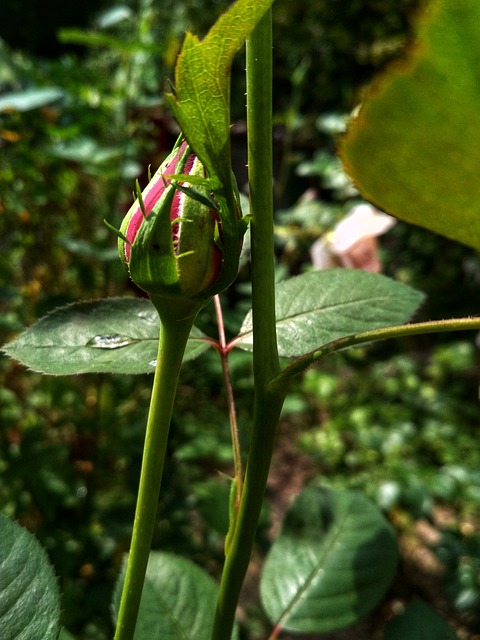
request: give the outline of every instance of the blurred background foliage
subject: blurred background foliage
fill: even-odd
[[[77,300],[119,295],[135,295],[117,258],[115,239],[102,220],[118,226],[130,203],[135,177],[145,184],[148,164],[159,165],[178,133],[161,95],[173,78],[173,66],[186,29],[203,35],[228,2],[209,0],[144,0],[119,5],[109,0],[71,4],[48,0],[5,0],[0,29],[0,345],[56,306]],[[437,595],[465,638],[480,631],[480,476],[477,461],[478,395],[478,354],[475,335],[423,337],[349,352],[311,370],[298,380],[284,411],[278,457],[259,537],[260,554],[269,546],[269,513],[298,489],[295,478],[363,489],[376,500],[398,530],[405,552],[403,583],[395,587],[398,598],[419,590],[436,603]],[[148,376],[41,377],[2,357],[0,361],[0,509],[32,530],[49,552],[62,585],[64,625],[80,640],[103,640],[112,636],[108,604],[123,552],[128,548],[151,380]],[[321,0],[295,3],[276,0],[274,15],[275,124],[278,280],[310,269],[310,245],[335,225],[359,198],[335,157],[335,142],[365,83],[403,50],[410,38],[412,16],[421,8],[421,0]],[[188,555],[217,575],[223,558],[222,537],[226,530],[228,483],[221,474],[232,473],[229,435],[219,362],[212,351],[183,369],[154,545]],[[477,314],[480,263],[475,252],[427,232],[399,223],[382,240],[381,255],[385,273],[424,291],[429,296],[417,319]],[[239,184],[245,187],[244,62],[239,56],[233,71],[233,153]],[[251,378],[250,355],[234,352],[230,357],[243,443],[248,443]],[[249,305],[248,260],[223,302],[227,329],[233,337]],[[411,560],[410,548],[420,546],[440,563],[443,584],[417,584],[423,568]],[[252,639],[265,637],[265,619],[254,604],[255,620],[246,631]],[[198,319],[201,328],[215,336],[214,310],[206,308]],[[426,544],[418,534],[418,523],[427,523],[434,533]]]

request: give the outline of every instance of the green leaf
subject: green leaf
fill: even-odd
[[[211,176],[218,176],[224,185],[231,185],[230,132],[230,81],[232,60],[258,22],[272,4],[273,0],[237,0],[217,21],[202,42],[194,35],[187,33],[177,64],[175,74],[175,95],[166,96],[185,136]]]
[[[383,640],[419,640],[458,640],[458,637],[452,627],[429,606],[421,600],[417,599],[410,603],[402,614],[398,615],[390,621],[386,629]]]
[[[478,79],[480,28],[480,3],[476,0],[436,0],[431,2],[419,23],[417,38],[402,64],[396,63],[371,88],[341,145],[341,153],[347,170],[365,197],[400,219],[426,228],[476,248],[480,249],[480,182],[477,175],[480,162],[480,130],[478,126],[478,113],[480,109],[480,95]]]
[[[49,563],[47,555],[33,535],[19,525],[0,513],[0,624],[2,640],[56,640],[59,632],[60,600],[58,587],[53,569]]]
[[[98,301],[76,303],[56,310],[30,327],[15,340],[4,347],[5,353],[33,370],[52,375],[67,375],[83,373],[112,373],[135,374],[154,372],[158,347],[159,319],[153,304],[147,299],[123,298],[112,298]],[[194,327],[187,345],[184,361],[196,358],[210,347],[202,332]]]
[[[423,299],[423,295],[409,287],[381,275],[357,270],[341,269],[333,269],[304,274],[279,283],[276,289],[276,312],[279,355],[285,357],[297,357],[309,352],[332,340],[356,333],[403,323],[409,320]],[[235,340],[236,346],[250,351],[253,345],[252,322],[252,314],[250,310],[243,323],[239,335]]]
[[[113,146],[109,147],[102,146],[93,138],[89,136],[77,136],[74,140],[60,141],[55,143],[48,149],[50,154],[58,158],[78,163],[91,163],[94,165],[108,164],[123,157],[121,149]]]
[[[65,93],[62,89],[54,87],[46,87],[44,88],[30,89],[22,91],[8,93],[0,96],[0,112],[16,111],[21,112],[25,112],[31,110],[40,108],[57,102],[65,97]]]
[[[324,633],[351,625],[374,608],[386,592],[395,574],[398,558],[395,534],[376,506],[362,494],[357,492],[336,492],[318,487],[305,489],[295,501],[287,514],[282,530],[268,554],[261,578],[260,590],[262,603],[269,618],[276,627],[292,631]]]
[[[172,554],[154,551],[150,553],[145,584],[144,585],[134,640],[209,640],[212,631],[216,599],[218,589],[214,580],[201,568],[189,560]],[[114,592],[114,612],[118,613],[124,576],[122,574]]]
[[[149,43],[138,41],[134,38],[130,41],[104,33],[100,33],[92,31],[90,32],[75,28],[63,28],[58,33],[59,40],[63,43],[81,45],[89,47],[104,47],[112,51],[125,54],[130,54],[141,53],[154,55],[163,53],[164,49],[164,45],[159,43]]]

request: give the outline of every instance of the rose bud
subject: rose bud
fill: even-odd
[[[189,299],[195,301],[194,307],[199,307],[226,286],[223,278],[219,278],[224,262],[222,234],[222,218],[218,205],[208,187],[209,183],[204,167],[184,140],[173,151],[157,171],[144,191],[138,197],[124,219],[119,233],[119,252],[133,282],[152,296],[182,301]],[[238,264],[238,256],[234,257]],[[215,287],[218,279],[219,287]]]

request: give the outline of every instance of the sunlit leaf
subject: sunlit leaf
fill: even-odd
[[[409,320],[423,299],[423,295],[409,287],[381,275],[357,270],[345,269],[333,269],[322,271],[312,272],[283,281],[277,286],[276,309],[278,346],[280,355],[286,357],[296,357],[307,353],[332,340],[355,333],[403,323]],[[250,311],[242,325],[239,338],[235,342],[241,348],[249,350],[253,347],[252,316]]]
[[[64,28],[59,30],[58,37],[60,42],[64,43],[81,45],[89,47],[104,47],[112,51],[131,54],[139,53],[162,54],[164,47],[161,42],[148,43],[139,41],[135,39],[128,41],[124,38],[117,37],[106,33],[101,33],[94,31],[89,32],[81,29],[73,28]]]
[[[95,21],[95,26],[100,29],[107,29],[117,25],[125,20],[133,19],[134,14],[131,8],[124,4],[118,4],[110,7],[98,15]]]
[[[62,159],[80,163],[90,162],[96,164],[110,163],[118,159],[122,155],[121,151],[116,147],[105,147],[100,145],[94,138],[87,136],[78,136],[73,140],[67,141],[58,141],[49,148],[49,153],[54,156]]]
[[[272,546],[263,569],[260,586],[262,603],[271,622],[281,629],[302,632],[326,632],[351,625],[374,608],[385,594],[396,572],[398,554],[395,533],[374,504],[360,492],[339,492],[318,488],[307,488],[295,501],[287,514],[281,533]]]
[[[477,175],[480,162],[480,130],[478,126],[478,115],[480,108],[480,90],[478,81],[480,30],[480,3],[476,0],[432,0],[419,23],[416,43],[409,48],[403,63],[393,65],[371,88],[341,145],[341,152],[347,170],[364,196],[383,209],[399,218],[479,249],[480,245],[480,182]]]
[[[271,5],[274,0],[237,0],[217,21],[203,40],[191,34],[187,33],[182,50],[177,62],[175,77],[175,95],[170,97],[170,105],[187,139],[211,175],[217,175],[225,186],[230,183],[230,82],[231,66],[234,56],[241,48],[255,26]]]
[[[155,369],[158,345],[159,325],[158,314],[149,300],[130,298],[113,298],[74,304],[56,310],[30,327],[15,340],[4,347],[5,352],[31,369],[53,375],[66,375],[84,373],[119,373],[128,374],[151,373]],[[205,335],[194,327],[188,342],[184,360],[193,359],[209,348],[209,343],[202,339]]]
[[[66,95],[62,89],[54,87],[44,87],[46,88],[28,89],[20,91],[3,94],[0,98],[0,112],[14,111],[23,112],[43,107],[59,101]]]
[[[2,640],[56,640],[59,632],[60,602],[59,592],[53,568],[50,564],[46,553],[34,537],[27,530],[0,514],[0,627]]]

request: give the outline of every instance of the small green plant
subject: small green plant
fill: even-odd
[[[174,92],[166,97],[183,133],[177,145],[143,192],[137,185],[136,200],[117,233],[120,256],[131,278],[150,298],[114,298],[65,306],[40,320],[5,348],[6,353],[37,371],[53,375],[85,373],[154,373],[131,547],[113,597],[115,640],[158,638],[228,640],[238,635],[235,613],[254,544],[282,406],[294,377],[338,351],[382,340],[427,333],[480,329],[479,318],[463,318],[407,324],[424,298],[421,293],[381,275],[345,269],[311,271],[275,285],[272,175],[271,0],[237,0],[201,40],[188,33],[176,66]],[[472,123],[479,98],[470,85],[473,62],[464,63],[479,38],[480,10],[474,0],[436,0],[422,19],[417,38],[423,45],[413,50],[405,65],[388,72],[353,120],[341,146],[341,156],[364,196],[395,215],[479,248],[480,234],[476,220],[477,128],[463,120],[463,129],[458,131],[464,100],[468,101]],[[322,633],[351,625],[381,602],[394,577],[399,555],[394,531],[374,502],[357,490],[332,490],[315,484],[302,491],[288,510],[281,532],[272,545],[260,577],[261,604],[270,623],[269,640],[276,640],[284,630],[300,633]],[[214,348],[220,358],[228,409],[234,465],[228,493],[228,525],[224,545],[225,559],[219,585],[191,560],[151,549],[180,366]],[[0,615],[3,637],[48,640],[69,635],[59,628],[59,593],[43,551],[26,532],[16,537],[16,525],[2,517],[0,596]],[[233,59],[246,40],[249,194],[249,217],[242,215],[230,157],[230,71]],[[226,340],[220,296],[236,278],[246,223],[250,223],[252,304],[234,338]],[[245,453],[239,435],[229,357],[234,348],[252,353],[254,390],[249,447]],[[406,623],[425,639],[454,634],[445,622],[422,604],[411,603],[401,618],[387,627],[384,640],[396,639]],[[377,446],[382,434],[366,427],[365,414],[351,412],[356,437],[370,439],[375,460],[396,446],[405,453],[411,432],[407,424],[398,429],[402,438]],[[318,454],[331,466],[350,463],[334,433],[317,437]],[[207,336],[194,326],[198,313],[213,300],[219,337]],[[448,149],[453,157],[439,169],[438,157]],[[452,96],[450,101],[431,103],[430,96]],[[463,40],[453,37],[461,27],[470,35]],[[458,197],[456,185],[467,178],[467,186]],[[28,578],[28,591],[17,578],[18,574]],[[325,392],[335,381],[323,379]],[[352,464],[366,465],[369,460],[351,460]],[[411,171],[417,162],[423,173]]]

